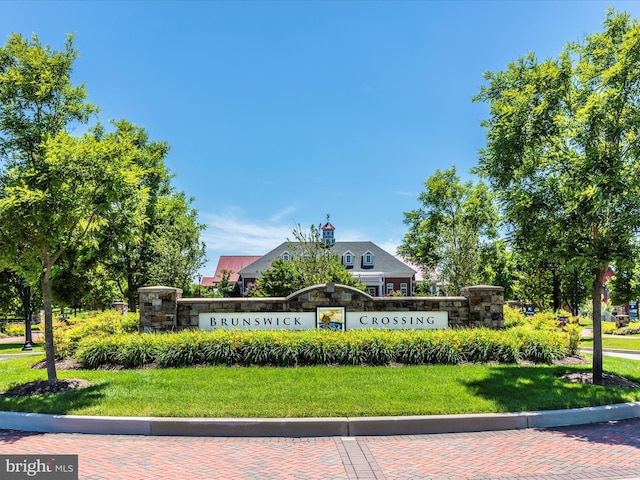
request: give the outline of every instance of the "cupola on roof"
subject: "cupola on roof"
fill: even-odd
[[[329,221],[330,216],[331,215],[327,214],[327,222],[322,228],[322,234],[325,245],[329,246],[333,246],[335,243],[334,232],[335,228]]]

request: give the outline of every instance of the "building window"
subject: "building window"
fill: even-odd
[[[290,260],[291,258],[290,252],[286,251],[281,254],[281,258],[284,260]]]
[[[401,283],[400,286],[400,290],[403,295],[406,296],[408,295],[408,287],[407,283]]]
[[[387,283],[386,286],[386,293],[389,294],[393,293],[394,289],[394,284],[392,283]]]
[[[352,256],[351,252],[348,252],[343,255],[343,262],[345,266],[353,266],[353,254]]]
[[[368,252],[363,255],[363,266],[367,266],[368,267],[373,266],[373,254],[372,254],[369,252]]]
[[[366,293],[370,295],[371,296],[376,296],[376,287],[366,287]]]

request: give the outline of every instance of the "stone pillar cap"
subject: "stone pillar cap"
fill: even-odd
[[[182,289],[177,288],[173,287],[163,286],[150,286],[146,287],[140,287],[137,292],[158,291],[175,291],[182,292]]]

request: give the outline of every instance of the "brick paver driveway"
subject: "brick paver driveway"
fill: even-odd
[[[0,431],[0,454],[79,454],[79,478],[84,479],[251,479],[328,479],[332,480],[373,479],[401,480],[418,479],[471,479],[484,480],[517,478],[523,480],[640,479],[640,419],[585,426],[489,432],[403,436],[307,438],[246,438],[168,437],[68,434],[42,434]]]

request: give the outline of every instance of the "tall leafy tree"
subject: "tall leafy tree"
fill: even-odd
[[[183,289],[188,288],[199,269],[203,266],[206,256],[204,243],[200,241],[200,233],[206,226],[197,222],[197,211],[190,207],[190,200],[182,193],[173,192],[158,199],[155,215],[155,224],[149,231],[147,237],[150,254],[147,259],[146,269],[146,283],[157,285],[172,285]]]
[[[1,261],[33,282],[40,279],[45,303],[45,328],[47,335],[47,366],[49,381],[56,379],[53,352],[49,277],[53,265],[66,246],[91,229],[96,218],[79,218],[61,211],[70,204],[62,200],[58,203],[61,192],[53,189],[62,186],[61,179],[67,174],[60,168],[72,150],[81,150],[66,133],[74,125],[87,122],[97,109],[86,100],[87,95],[83,85],[74,85],[71,81],[72,66],[77,56],[72,37],[67,37],[64,49],[57,51],[41,44],[36,35],[26,38],[14,33],[0,50],[0,247]],[[72,175],[83,176],[84,172],[72,169],[68,177],[77,181]]]
[[[593,382],[602,383],[601,288],[608,264],[627,260],[632,256],[634,239],[640,228],[640,57],[640,26],[627,14],[609,10],[601,31],[587,36],[580,42],[567,44],[558,57],[539,61],[532,52],[509,64],[505,70],[485,73],[486,82],[475,99],[489,104],[490,116],[483,123],[487,130],[487,145],[481,152],[479,169],[492,183],[499,196],[514,240],[530,249],[543,252],[547,258],[590,273],[594,323]]]
[[[614,305],[626,305],[632,301],[636,301],[640,296],[640,266],[638,263],[638,255],[634,258],[624,262],[618,262],[613,266],[614,276],[610,278],[607,287],[612,301]]]
[[[491,240],[495,238],[498,217],[492,194],[485,184],[481,182],[475,185],[471,182],[462,183],[454,167],[444,171],[438,170],[425,181],[425,190],[417,197],[422,207],[404,214],[404,223],[410,226],[397,252],[427,270],[435,270],[439,278],[440,290],[447,295],[458,295],[461,287],[475,284],[483,279],[483,252],[491,248]]]
[[[88,122],[92,114],[97,113],[97,108],[86,100],[87,95],[84,85],[74,85],[71,81],[72,66],[78,55],[73,45],[73,36],[67,36],[64,49],[59,51],[52,50],[49,46],[43,46],[36,35],[28,39],[14,32],[0,51],[0,159],[8,166],[28,163],[35,164],[44,155],[44,141],[48,138],[69,130],[72,125]]]
[[[1,270],[0,271],[0,316],[19,317],[22,309],[23,308],[22,301],[23,290],[25,286],[25,279],[10,269],[6,268]]]
[[[94,246],[111,213],[111,208],[123,198],[139,198],[140,204],[147,191],[139,188],[140,170],[132,159],[137,151],[130,138],[118,134],[96,135],[92,131],[77,139],[62,131],[54,137],[50,137],[43,143],[43,155],[35,162],[11,167],[4,176],[4,184],[0,194],[0,234],[2,238],[1,253],[10,263],[20,268],[26,277],[39,277],[44,307],[48,381],[56,381],[52,323],[52,274],[55,265],[66,250],[73,247]]]
[[[197,222],[197,211],[190,206],[191,200],[171,186],[172,177],[164,162],[169,149],[166,143],[149,140],[145,129],[122,120],[115,123],[119,131],[134,136],[138,154],[133,161],[144,171],[139,180],[140,187],[150,192],[141,208],[141,215],[131,215],[131,201],[125,198],[113,208],[108,227],[101,232],[101,239],[91,260],[98,262],[116,283],[121,296],[128,301],[130,311],[136,311],[137,292],[140,287],[152,284],[164,284],[186,289],[197,271],[206,260],[205,248],[199,237],[205,226]]]
[[[498,285],[504,287],[504,299],[514,299],[514,293],[513,289],[514,279],[514,275],[517,267],[516,256],[509,248],[505,239],[496,239],[484,243],[482,250],[481,264],[480,269],[480,282],[492,285]]]

